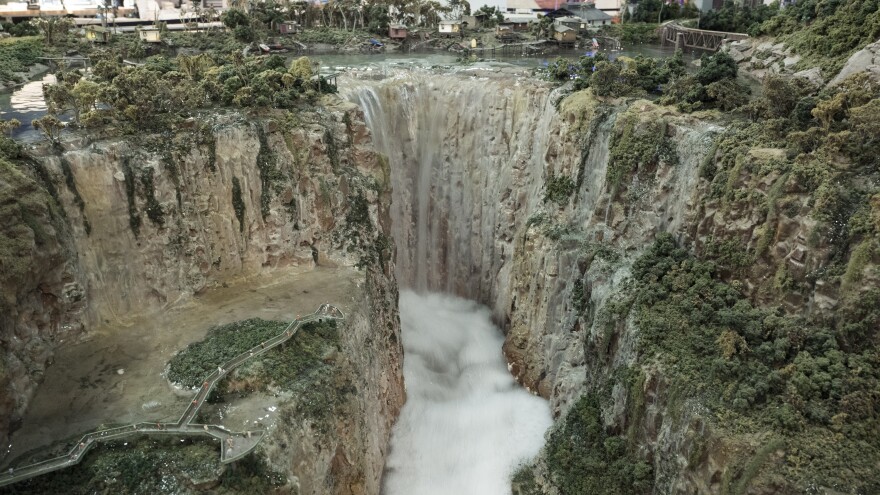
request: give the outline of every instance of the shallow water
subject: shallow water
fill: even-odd
[[[532,395],[518,385],[507,370],[501,351],[503,335],[491,322],[489,309],[468,300],[439,294],[419,294],[403,290],[400,299],[402,336],[405,353],[404,372],[407,388],[407,401],[395,426],[384,481],[383,494],[388,495],[501,495],[510,493],[510,477],[517,466],[537,454],[544,442],[544,434],[552,422],[548,404],[542,399]]]
[[[12,132],[12,137],[25,141],[32,141],[40,138],[40,134],[31,126],[31,121],[45,115],[47,108],[42,89],[44,84],[52,84],[56,81],[54,74],[46,74],[42,78],[28,82],[10,93],[0,93],[0,119],[6,120],[15,119],[21,121],[21,126]]]

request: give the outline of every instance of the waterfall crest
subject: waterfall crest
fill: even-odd
[[[526,85],[508,76],[502,78],[470,77],[459,74],[440,75],[408,71],[383,81],[365,84],[354,80],[348,97],[362,107],[377,150],[389,158],[393,185],[392,226],[397,245],[397,277],[401,286],[421,291],[436,290],[488,302],[494,300],[496,286],[510,273],[506,262],[512,258],[514,235],[524,218],[513,214],[518,210],[530,211],[539,198],[552,139],[553,119],[556,113],[551,101],[551,88],[530,81]]]

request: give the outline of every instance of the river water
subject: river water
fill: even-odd
[[[0,93],[0,119],[6,120],[15,119],[21,121],[21,126],[12,132],[12,137],[21,141],[30,142],[39,139],[42,135],[31,126],[31,120],[44,116],[47,108],[42,89],[44,84],[54,84],[55,76],[51,74],[47,74],[40,78],[26,83],[11,93]]]
[[[544,442],[544,434],[552,422],[548,404],[519,386],[509,374],[501,352],[503,337],[499,329],[491,323],[489,309],[469,300],[433,293],[421,294],[402,290],[400,300],[403,348],[405,352],[404,373],[407,390],[407,401],[395,426],[384,481],[383,494],[388,495],[505,495],[511,493],[510,477],[517,466],[537,454]]]

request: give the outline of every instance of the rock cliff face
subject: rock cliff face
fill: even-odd
[[[350,103],[310,112],[280,113],[251,121],[236,113],[206,115],[166,135],[95,140],[72,137],[59,147],[35,150],[32,177],[16,171],[15,182],[3,188],[4,199],[32,193],[47,206],[25,204],[21,215],[5,229],[30,239],[25,267],[3,287],[17,287],[16,293],[4,294],[6,303],[16,311],[3,317],[4,387],[1,418],[22,414],[54,347],[99,323],[123,325],[133,317],[157,311],[211,287],[296,266],[359,264],[367,271],[364,300],[350,322],[355,331],[342,337],[345,349],[368,349],[373,359],[355,359],[359,405],[353,405],[363,419],[362,425],[339,431],[343,462],[287,467],[303,484],[319,487],[302,492],[322,493],[327,484],[340,483],[333,493],[377,493],[390,427],[403,401],[403,391],[395,283],[390,251],[377,246],[377,240],[390,235],[388,164],[367,146],[366,131]],[[359,479],[343,487],[343,480]]]
[[[775,276],[767,267],[786,266],[799,280],[828,261],[827,245],[805,242],[816,227],[795,188],[785,186],[793,205],[782,213],[765,210],[763,198],[778,198],[786,181],[757,183],[748,172],[783,151],[757,148],[729,180],[756,196],[732,205],[709,199],[706,165],[715,161],[713,141],[724,125],[644,102],[598,101],[584,91],[560,101],[561,93],[541,85],[491,73],[472,72],[467,75],[405,74],[365,85],[351,80],[349,98],[361,104],[379,150],[389,156],[394,186],[393,227],[398,249],[399,280],[408,287],[446,291],[481,301],[491,307],[506,336],[504,350],[512,371],[527,388],[550,400],[555,416],[562,417],[574,400],[586,392],[600,392],[612,383],[612,406],[602,412],[611,431],[632,431],[643,457],[653,465],[656,493],[705,493],[719,490],[723,480],[735,476],[733,452],[753,452],[757,446],[715,435],[713,421],[697,403],[682,405],[670,393],[663,369],[643,369],[635,387],[643,401],[634,406],[619,375],[622,369],[641,365],[634,349],[639,330],[632,321],[618,321],[616,333],[608,335],[596,317],[610,303],[634,262],[661,232],[668,232],[693,252],[700,253],[711,239],[732,239],[750,248],[760,244],[770,261],[754,270],[744,291],[760,304]],[[791,310],[833,306],[836,302],[820,285],[785,302]],[[612,161],[613,145],[627,142],[638,151],[634,161],[623,147]]]

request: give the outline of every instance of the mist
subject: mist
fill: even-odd
[[[510,494],[510,476],[518,465],[536,455],[543,444],[544,434],[552,422],[548,404],[520,387],[509,374],[501,352],[503,335],[491,322],[488,308],[467,300],[446,295],[401,291],[400,302],[403,346],[405,351],[404,373],[407,390],[407,400],[393,432],[390,455],[386,465],[383,493],[387,495],[479,494],[484,495]]]

